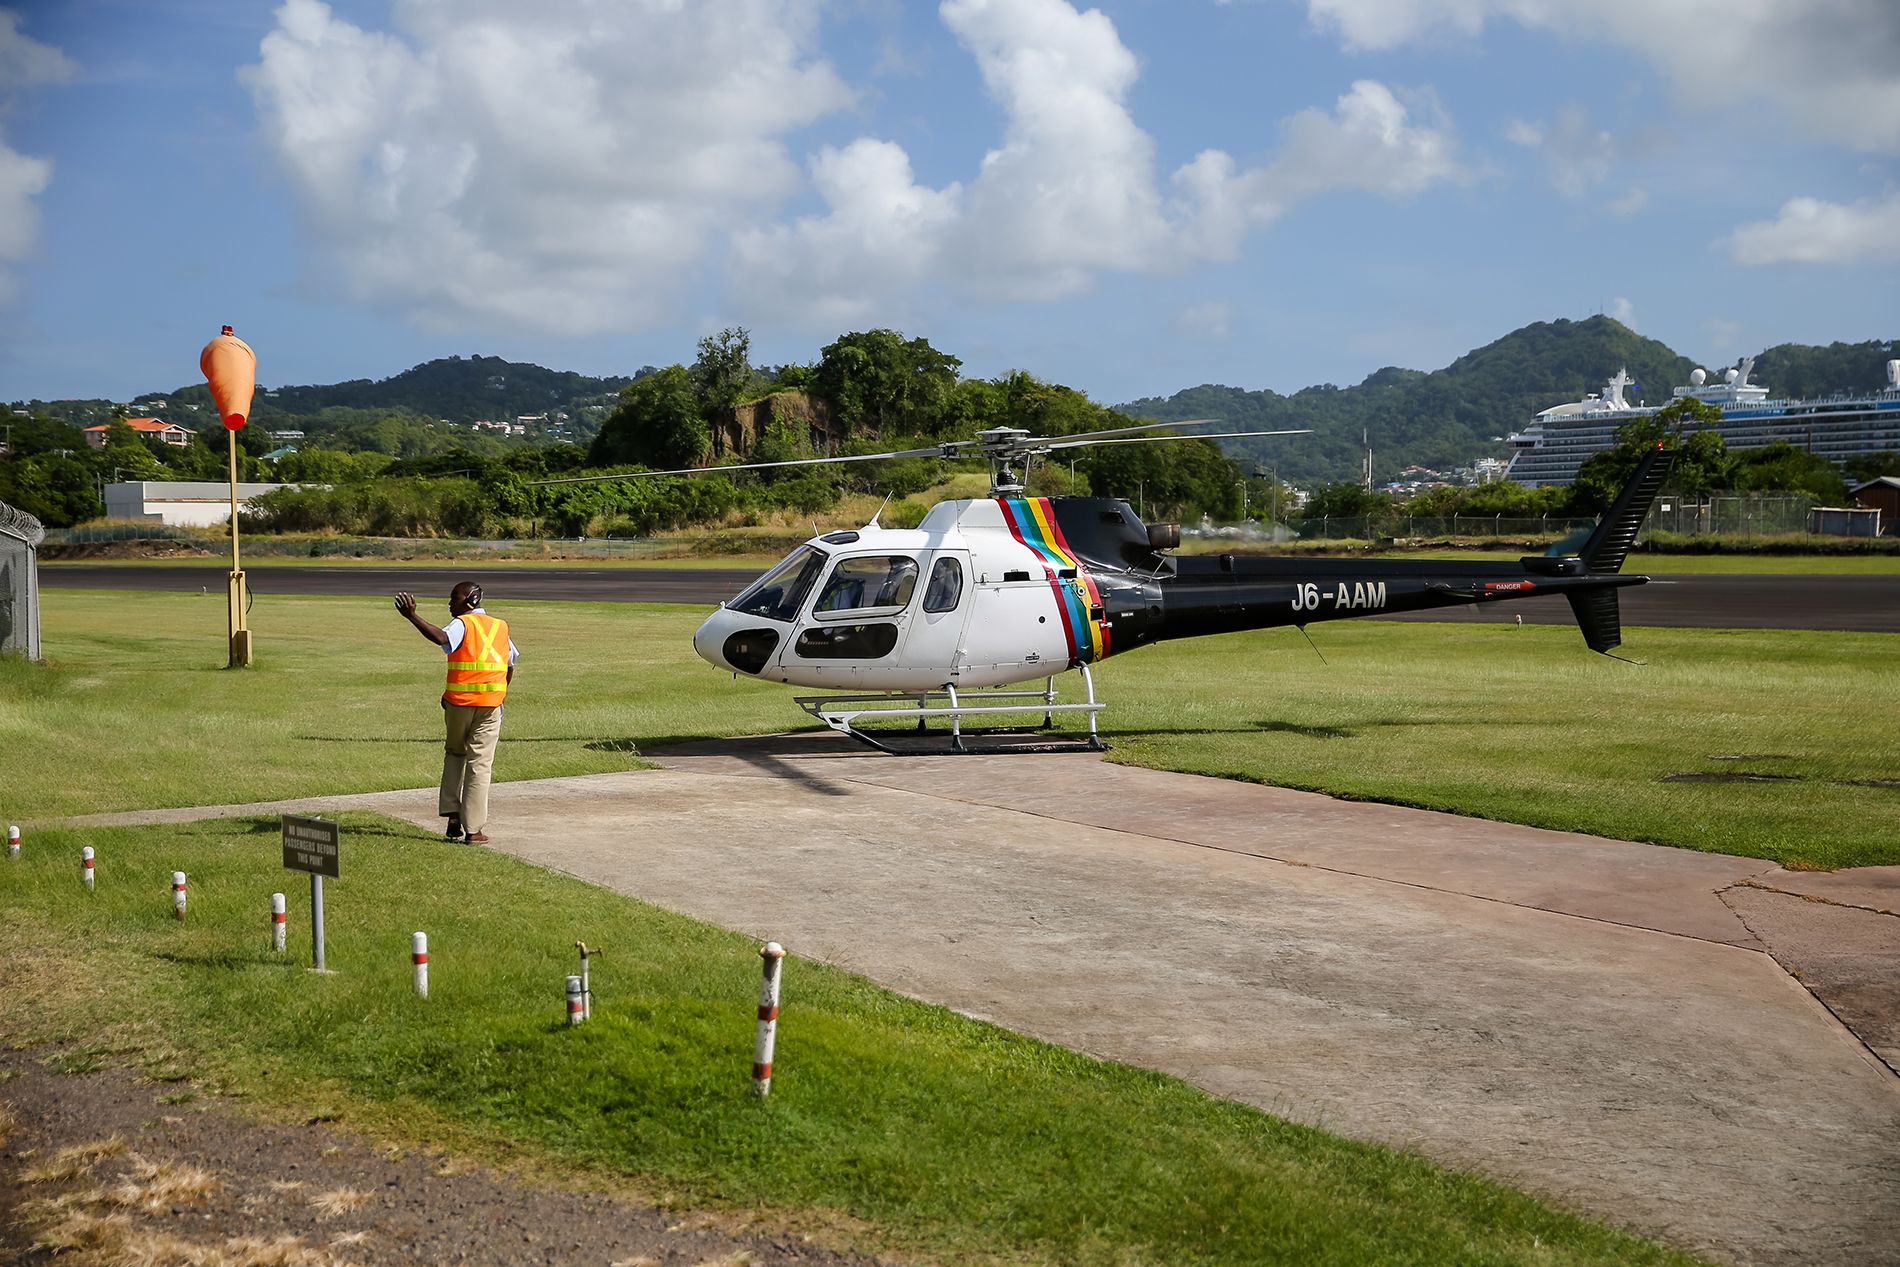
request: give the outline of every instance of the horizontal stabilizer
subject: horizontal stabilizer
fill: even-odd
[[[1584,590],[1570,590],[1566,594],[1587,644],[1592,651],[1607,653],[1621,644],[1620,623],[1620,609],[1617,589],[1607,587]]]

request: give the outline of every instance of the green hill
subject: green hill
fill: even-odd
[[[1411,463],[1446,470],[1483,456],[1505,456],[1500,438],[1523,427],[1537,411],[1596,390],[1621,366],[1646,390],[1630,394],[1637,399],[1666,399],[1670,387],[1686,382],[1693,363],[1659,342],[1639,336],[1612,318],[1597,316],[1578,322],[1560,320],[1526,326],[1431,373],[1388,366],[1349,388],[1321,384],[1289,395],[1210,385],[1118,406],[1124,412],[1163,419],[1217,416],[1242,429],[1313,428],[1313,436],[1231,442],[1235,456],[1276,467],[1281,477],[1307,483],[1357,478],[1362,466],[1362,435],[1368,437],[1375,456],[1375,474],[1384,479]]]

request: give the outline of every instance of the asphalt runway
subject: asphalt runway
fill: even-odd
[[[611,568],[275,567],[265,564],[246,569],[257,602],[275,595],[389,595],[403,589],[425,597],[445,597],[455,581],[476,580],[492,601],[531,600],[654,602],[711,606],[738,593],[756,575],[751,570],[724,568]],[[1800,629],[1900,633],[1900,575],[1801,575],[1674,575],[1621,591],[1625,626]],[[223,592],[228,571],[217,565],[137,566],[41,563],[40,576],[43,587]],[[1512,624],[1520,613],[1526,623],[1567,625],[1573,622],[1568,604],[1551,597],[1496,602],[1378,619]]]

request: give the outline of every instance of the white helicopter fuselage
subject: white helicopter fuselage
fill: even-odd
[[[945,502],[933,507],[917,529],[865,528],[816,536],[707,619],[694,636],[696,653],[716,666],[774,681],[828,690],[904,692],[1007,685],[1047,677],[1105,656],[1110,648],[1098,591],[1086,567],[1069,551],[1045,499],[1013,497]]]

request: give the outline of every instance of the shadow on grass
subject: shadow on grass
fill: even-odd
[[[215,837],[237,834],[279,837],[283,826],[277,816],[248,817],[205,819],[169,825],[169,830],[184,836]],[[411,840],[432,838],[431,834],[365,811],[345,811],[347,830],[352,837],[385,837],[393,839]]]
[[[528,743],[580,743],[586,750],[637,753],[641,741],[633,737],[607,738],[584,736],[512,736],[504,734],[501,743],[511,746]],[[299,735],[294,737],[297,741],[332,743],[422,744],[439,747],[444,741],[440,735],[405,737]]]

